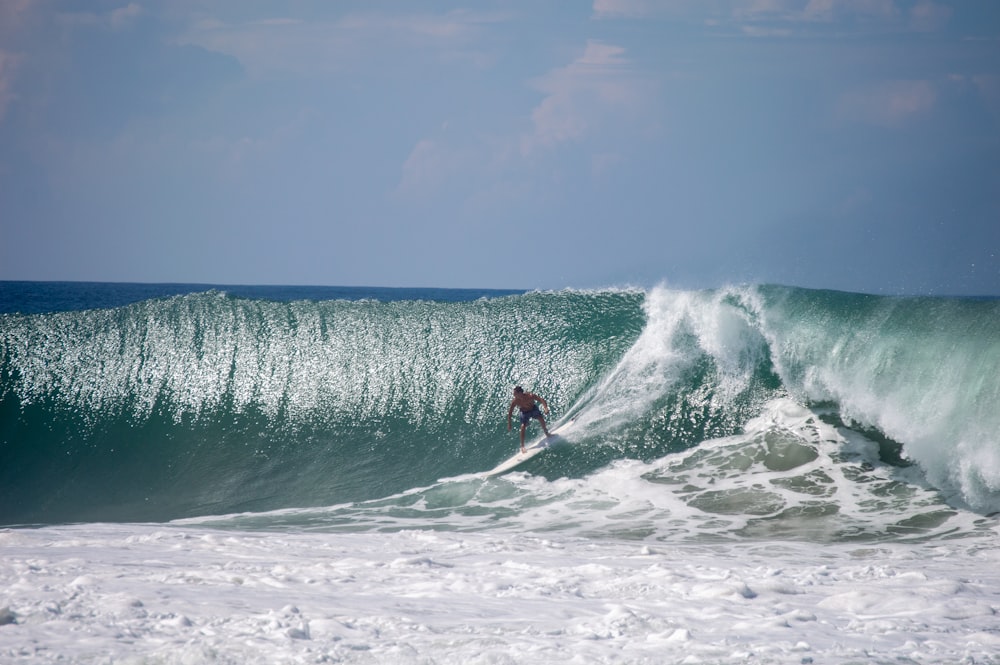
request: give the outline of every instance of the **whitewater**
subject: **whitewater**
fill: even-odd
[[[689,292],[667,288],[530,293],[469,291],[2,283],[0,302],[0,663],[1000,663],[1000,312],[998,299],[888,297],[762,285]],[[502,477],[483,474],[517,450],[517,433],[506,431],[506,409],[515,383],[547,397],[562,442]]]

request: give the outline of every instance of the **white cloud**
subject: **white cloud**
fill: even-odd
[[[18,70],[26,59],[31,57],[30,53],[33,46],[30,27],[42,19],[42,13],[49,8],[43,0],[0,0],[0,36],[7,45],[8,49],[0,49],[0,122],[2,122],[12,101],[16,99],[15,84]],[[134,2],[102,14],[85,12],[75,13],[55,14],[56,20],[72,26],[96,26],[115,30],[124,28],[142,13],[141,7]],[[17,40],[26,52],[11,51],[9,45]]]
[[[521,153],[527,154],[540,147],[552,147],[560,143],[579,140],[609,115],[632,113],[639,107],[642,97],[642,82],[631,73],[623,48],[597,41],[590,41],[582,55],[567,66],[553,70],[535,82],[535,87],[547,95],[532,112],[533,132],[521,140]]]
[[[911,10],[911,26],[915,29],[921,31],[931,31],[936,30],[942,27],[950,20],[952,13],[952,9],[945,5],[928,0],[920,0]]]
[[[93,26],[115,30],[120,30],[129,26],[136,18],[142,14],[142,9],[138,4],[133,2],[105,13],[83,12],[71,12],[58,14],[58,19],[66,24],[84,27]]]
[[[797,4],[795,0],[742,0],[734,4],[734,13],[755,14],[770,14],[788,12]]]
[[[642,116],[649,83],[635,74],[623,48],[598,41],[589,41],[580,56],[565,66],[556,68],[531,83],[545,95],[531,113],[532,130],[519,137],[481,135],[463,143],[442,135],[418,141],[403,164],[401,179],[395,191],[396,196],[418,197],[433,194],[462,176],[473,176],[477,181],[504,184],[489,191],[520,191],[526,159],[541,150],[555,148],[559,145],[583,141],[599,134],[617,137],[619,128],[630,130],[634,120]],[[605,174],[626,160],[618,151],[621,146],[613,141],[615,150],[597,149],[591,158],[591,173],[595,178]],[[469,202],[482,198],[483,187],[468,191]]]
[[[737,19],[762,15],[781,15],[792,20],[827,20],[841,16],[856,15],[892,17],[899,13],[894,0],[666,0],[593,0],[593,13],[596,18],[646,18],[659,15],[678,15],[696,19],[711,17],[731,16]],[[934,4],[929,0],[921,0],[920,4]]]
[[[787,28],[781,28],[752,25],[744,25],[741,29],[744,34],[749,37],[760,38],[788,37],[794,34],[793,31]]]
[[[285,18],[272,18],[236,24],[229,24],[213,19],[205,19],[198,22],[185,34],[177,40],[182,44],[193,44],[211,51],[232,56],[250,73],[257,74],[336,70],[343,66],[344,58],[342,54],[350,51],[347,38],[336,30],[335,23],[311,23]]]
[[[345,17],[338,22],[340,28],[370,35],[392,35],[411,38],[415,37],[449,41],[469,39],[477,35],[479,26],[505,20],[499,15],[478,13],[466,10],[455,10],[441,15],[425,14],[411,14],[407,15],[374,13],[356,14]]]
[[[437,188],[445,179],[452,167],[453,157],[436,141],[429,139],[422,139],[416,145],[403,165],[402,172],[402,178],[397,188],[397,194],[412,195],[419,195]]]
[[[629,19],[633,20],[668,19],[701,24],[713,31],[735,29],[750,37],[788,37],[796,31],[821,29],[833,24],[863,25],[869,30],[884,28],[932,31],[943,27],[951,18],[952,8],[938,0],[817,0],[593,0],[593,17],[597,19]]]
[[[838,116],[843,120],[888,127],[899,127],[912,117],[926,112],[934,106],[937,100],[937,94],[934,87],[929,81],[921,80],[893,81],[876,87],[853,91],[842,96],[838,108]]]
[[[831,20],[839,16],[856,15],[874,17],[891,18],[897,15],[898,11],[893,0],[810,0],[803,11],[804,18],[819,20]]]
[[[111,11],[108,18],[110,24],[113,28],[118,29],[124,27],[132,21],[142,13],[141,7],[135,3],[129,3],[128,5]]]
[[[599,18],[624,17],[630,17],[634,18],[647,16],[655,12],[656,8],[656,3],[652,0],[594,0],[593,7],[594,15]]]
[[[801,0],[735,0],[730,7],[730,13],[735,20],[740,21],[747,20],[751,21],[765,19],[785,19],[793,17],[801,10]]]
[[[504,16],[466,11],[453,11],[441,15],[425,14],[407,14],[357,13],[326,21],[305,21],[283,16],[237,24],[207,18],[196,24],[180,41],[233,56],[249,71],[255,73],[309,73],[342,71],[367,53],[393,48],[427,49],[433,56],[448,58],[459,52],[464,61],[479,65],[493,61],[484,55],[479,40],[484,25],[505,20]]]

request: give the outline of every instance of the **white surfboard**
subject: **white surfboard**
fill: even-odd
[[[564,440],[559,433],[562,429],[563,431],[574,421],[571,420],[551,430],[551,435],[547,437],[544,436],[526,446],[525,452],[518,451],[518,453],[501,463],[493,469],[484,473],[483,477],[489,477],[501,474],[513,469],[531,458]]]

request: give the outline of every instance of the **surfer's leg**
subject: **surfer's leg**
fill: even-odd
[[[546,422],[543,416],[538,416],[537,418],[539,421],[547,437],[551,436],[551,435],[547,428]]]
[[[522,423],[520,430],[520,439],[521,451],[522,453],[526,452],[524,443],[525,439],[525,432],[527,425],[526,423]]]

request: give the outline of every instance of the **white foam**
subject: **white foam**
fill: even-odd
[[[657,286],[648,293],[644,305],[647,321],[640,336],[614,369],[580,401],[582,408],[577,417],[577,426],[593,435],[612,431],[649,413],[657,401],[672,393],[695,363],[703,357],[710,357],[720,373],[711,395],[713,409],[723,410],[750,386],[753,374],[766,350],[763,337],[749,325],[745,315],[727,302],[729,292],[681,292]]]
[[[0,661],[7,663],[102,662],[129,663],[419,663],[513,662],[609,662],[814,663],[829,662],[999,662],[1000,554],[990,539],[916,545],[816,545],[744,541],[738,544],[674,545],[525,534],[426,532],[319,534],[225,532],[185,526],[91,525],[0,531],[0,605],[14,621],[0,625]]]
[[[371,531],[429,528],[441,530],[552,533],[588,538],[616,537],[674,543],[724,542],[742,538],[839,542],[874,542],[979,536],[996,521],[948,504],[941,493],[927,486],[917,467],[894,467],[880,461],[878,444],[852,431],[825,423],[820,415],[788,399],[776,399],[764,405],[759,416],[747,422],[742,434],[702,442],[694,448],[649,461],[619,459],[583,478],[548,478],[521,470],[485,480],[481,474],[467,474],[374,501],[307,509],[292,509],[270,513],[194,518],[179,524],[248,529],[300,529]],[[575,444],[567,433],[569,443],[544,454],[554,458],[563,453],[573,455],[573,445],[601,446],[588,438],[585,444]],[[539,457],[542,470],[547,459]]]

